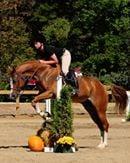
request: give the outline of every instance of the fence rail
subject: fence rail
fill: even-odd
[[[38,93],[38,91],[36,90],[23,90],[22,95],[33,95],[34,93],[34,95]],[[0,90],[0,95],[9,95],[10,94],[10,90]]]
[[[22,96],[25,95],[34,95],[38,94],[38,91],[36,90],[23,90],[21,94]],[[0,95],[9,95],[10,94],[10,90],[0,90]],[[18,96],[16,99],[15,106],[17,110],[20,106],[20,99]]]
[[[22,95],[36,95],[38,92],[38,90],[23,90]],[[0,90],[0,95],[9,95],[10,94],[10,90]],[[110,93],[111,95],[111,91],[107,91],[109,95]],[[129,90],[128,92],[130,92]]]

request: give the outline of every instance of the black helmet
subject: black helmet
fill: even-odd
[[[33,37],[32,41],[34,42],[32,43],[38,42],[45,43],[46,41],[45,37],[40,33],[36,33]]]

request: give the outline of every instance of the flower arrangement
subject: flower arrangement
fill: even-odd
[[[64,136],[60,138],[57,140],[55,147],[54,145],[54,152],[59,153],[70,153],[74,152],[72,148],[74,146],[75,142],[73,138],[69,136]]]
[[[73,138],[69,136],[64,136],[60,138],[57,140],[58,145],[59,144],[66,145],[64,144],[73,145],[75,143]]]

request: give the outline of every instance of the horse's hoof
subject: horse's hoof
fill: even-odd
[[[122,119],[121,122],[126,122],[127,120],[126,119]]]
[[[51,117],[50,113],[41,111],[40,113],[39,113],[42,118],[46,120],[46,119]]]
[[[100,149],[104,149],[106,146],[106,144],[104,143],[102,143],[98,145],[99,150]]]
[[[52,116],[51,115],[50,113],[46,111],[45,113],[47,118],[48,116],[48,118]]]
[[[49,117],[46,117],[46,118],[45,122],[48,123],[52,123],[53,120]]]
[[[40,116],[45,120],[46,120],[46,116],[45,112],[41,112],[43,111],[39,112]]]

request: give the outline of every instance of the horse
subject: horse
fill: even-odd
[[[15,97],[19,96],[24,87],[28,82],[28,80],[34,78],[37,82],[37,84],[39,92],[38,95],[36,95],[32,101],[32,105],[36,111],[36,112],[42,116],[43,116],[43,114],[37,105],[41,100],[43,100],[51,98],[56,98],[56,90],[57,78],[60,74],[61,72],[61,68],[59,64],[55,65],[49,65],[40,63],[36,60],[31,60],[33,61],[28,61],[23,63],[12,70],[10,74],[11,80],[11,97]],[[106,87],[96,78],[91,76],[79,76],[78,78],[77,76],[78,88],[79,89],[76,94],[72,94],[72,102],[77,103],[81,103],[92,119],[96,124],[100,131],[101,135],[101,141],[99,145],[98,146],[99,148],[103,148],[107,146],[108,144],[107,138],[109,125],[106,114],[106,112],[108,101],[108,95]],[[112,95],[113,95],[116,103],[121,111],[125,110],[127,103],[127,95],[125,89],[119,86],[113,85],[111,85],[110,90],[112,91]]]

